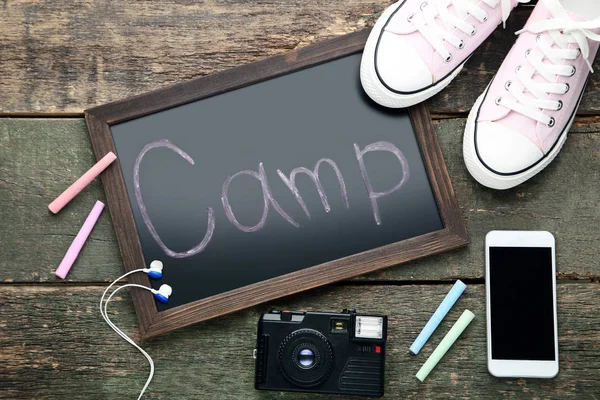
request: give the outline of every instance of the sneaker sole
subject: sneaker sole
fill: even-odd
[[[420,103],[432,97],[437,94],[450,84],[453,79],[461,72],[468,58],[448,76],[436,84],[416,93],[406,94],[401,94],[391,91],[382,84],[377,75],[375,68],[375,52],[380,34],[390,16],[404,3],[399,3],[395,6],[390,7],[379,17],[368,38],[363,53],[360,70],[360,77],[363,88],[369,97],[377,103],[385,107],[392,108],[406,108]]]
[[[554,146],[550,153],[540,162],[529,169],[519,174],[507,176],[495,174],[482,164],[476,153],[474,135],[475,137],[475,124],[479,111],[487,90],[477,100],[469,115],[467,122],[463,139],[463,155],[466,167],[475,180],[484,186],[494,189],[501,190],[509,189],[519,185],[537,174],[552,162],[561,150],[567,138],[567,134],[571,127],[575,118],[575,112],[565,128],[561,133],[558,141]],[[575,110],[577,110],[579,103],[578,104]]]

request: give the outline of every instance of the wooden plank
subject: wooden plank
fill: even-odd
[[[48,2],[42,0],[4,1],[0,10],[0,114],[60,113],[80,114],[84,109],[275,55],[321,40],[372,26],[390,0],[359,0],[316,2],[289,0],[246,1],[241,0],[192,2],[163,0],[148,2],[82,0],[77,2]],[[522,6],[511,15],[506,31],[499,28],[468,62],[465,69],[450,87],[430,102],[432,113],[467,112],[495,73],[515,39],[514,32],[523,26],[530,12],[530,7]],[[594,74],[580,110],[582,114],[597,113],[600,109],[598,98],[599,76]]]
[[[449,280],[457,278],[483,278],[483,246],[485,234],[491,229],[537,229],[553,231],[557,239],[558,271],[562,277],[590,279],[600,279],[600,264],[596,252],[600,245],[600,209],[597,205],[600,182],[600,124],[576,124],[559,157],[540,175],[512,190],[502,192],[485,189],[470,178],[462,160],[462,135],[465,121],[461,118],[435,121],[438,137],[471,240],[468,247],[389,269],[363,278],[373,280]],[[0,119],[0,234],[4,244],[0,248],[0,281],[11,282],[57,281],[53,273],[96,199],[105,200],[100,182],[96,180],[57,215],[53,215],[45,208],[56,196],[95,162],[84,121],[79,119]],[[69,282],[100,282],[119,276],[123,270],[113,227],[109,215],[104,213],[68,277]]]
[[[486,369],[485,296],[483,285],[471,285],[418,356],[409,355],[408,348],[430,315],[449,289],[450,285],[394,286],[352,286],[328,287],[241,312],[156,338],[143,345],[156,362],[156,374],[146,399],[274,399],[282,397],[280,393],[257,392],[253,388],[253,355],[258,315],[272,307],[336,312],[347,307],[355,307],[362,312],[387,312],[389,317],[389,333],[386,369],[386,399],[446,399],[454,396],[483,399],[514,398],[591,398],[600,393],[600,285],[592,283],[559,284],[558,293],[560,374],[551,380],[493,378]],[[0,285],[0,398],[20,399],[41,398],[49,399],[136,398],[150,370],[144,358],[106,326],[96,309],[103,287],[64,287],[42,285],[26,286]],[[424,383],[419,383],[413,376],[465,308],[475,312],[475,320]],[[130,296],[126,294],[110,305],[109,313],[116,324],[135,338],[139,337]],[[313,395],[286,393],[285,399],[313,399]],[[337,399],[333,395],[322,399]]]

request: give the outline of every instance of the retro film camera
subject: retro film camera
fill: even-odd
[[[262,390],[293,391],[369,396],[378,397],[384,395],[384,373],[385,345],[387,334],[387,317],[378,315],[358,315],[355,310],[351,309],[336,313],[304,312],[280,311],[274,310],[262,315],[258,323],[257,348],[254,354],[256,360],[255,371],[255,389]]]

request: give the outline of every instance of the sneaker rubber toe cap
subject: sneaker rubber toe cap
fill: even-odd
[[[494,122],[481,122],[477,124],[476,141],[477,152],[480,159],[486,166],[494,172],[505,174],[512,174],[520,172],[529,168],[541,159],[544,155],[542,151],[532,142],[522,134],[501,124]]]
[[[433,77],[428,67],[415,50],[399,35],[389,32],[384,31],[381,35],[377,50],[375,59],[377,72],[380,80],[390,89],[399,92],[413,92],[421,90],[433,84]]]

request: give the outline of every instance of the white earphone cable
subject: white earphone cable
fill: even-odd
[[[131,274],[145,271],[142,269],[137,269],[129,272],[123,275],[110,284],[105,290],[100,301],[100,311],[102,316],[106,322],[116,333],[142,353],[148,361],[150,366],[150,374],[138,398],[140,400],[148,387],[154,375],[154,364],[152,359],[148,353],[139,346],[113,323],[108,316],[107,311],[108,304],[114,295],[121,290],[128,287],[132,287],[141,288],[152,292],[152,289],[141,285],[133,284],[126,284],[114,290],[104,303],[104,300],[107,292],[120,280]]]
[[[107,292],[119,281],[124,278],[132,274],[139,272],[143,272],[145,270],[143,269],[137,269],[126,273],[113,281],[105,290],[101,298],[100,303],[100,312],[103,313],[103,302]]]
[[[130,338],[111,321],[108,316],[107,311],[108,303],[112,298],[114,294],[120,290],[125,287],[137,287],[145,289],[150,291],[150,289],[140,285],[130,284],[126,284],[116,289],[108,298],[104,305],[103,316],[105,320],[120,336],[133,345],[137,347],[134,341]]]

